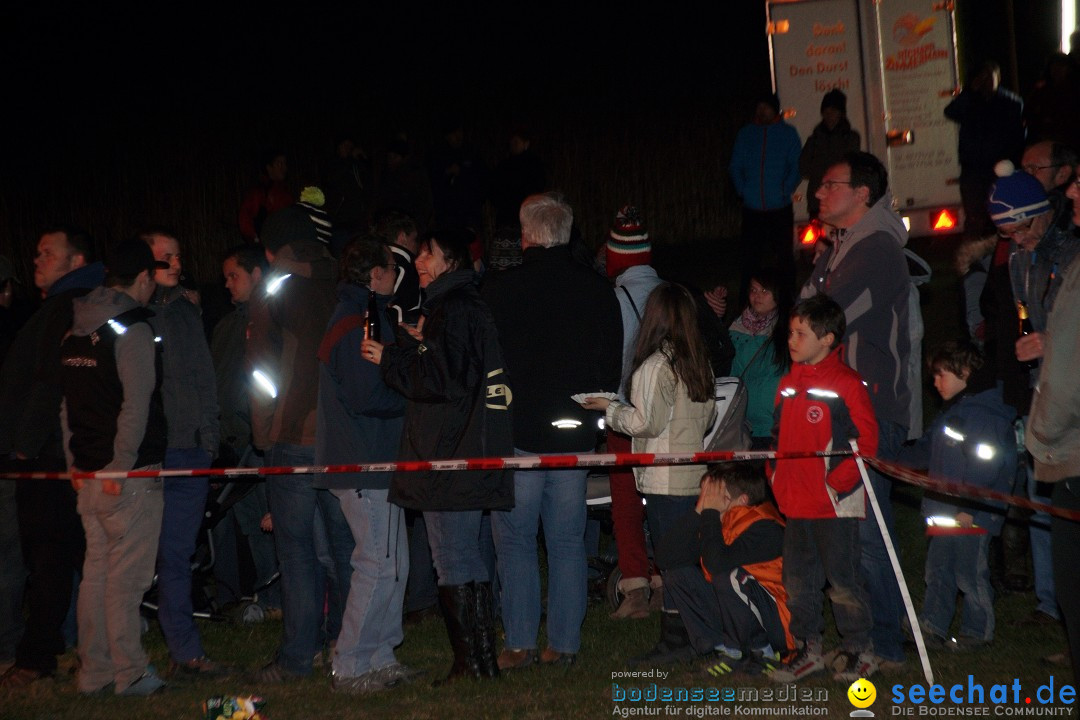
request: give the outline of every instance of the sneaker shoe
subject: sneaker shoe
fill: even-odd
[[[165,687],[165,683],[156,673],[152,668],[148,667],[147,671],[136,680],[124,689],[116,692],[115,694],[121,696],[148,696],[160,691]]]
[[[535,649],[514,649],[506,648],[500,654],[497,660],[497,664],[500,671],[513,670],[528,667],[536,663],[537,659],[537,653]]]
[[[1040,610],[1033,610],[1029,616],[1020,620],[1018,624],[1024,627],[1034,627],[1056,625],[1060,625],[1061,621],[1045,612]]]
[[[872,652],[865,651],[860,653],[841,650],[837,653],[830,666],[833,671],[834,680],[850,683],[860,678],[868,678],[878,670],[876,658]]]
[[[36,670],[18,667],[17,665],[13,665],[4,672],[0,677],[0,688],[9,689],[18,689],[27,687],[40,680],[50,677],[50,675]]]
[[[424,674],[424,670],[415,670],[399,662],[395,662],[373,671],[376,676],[383,682],[386,687],[395,687],[399,685],[407,684]]]
[[[554,650],[550,648],[546,648],[539,654],[539,662],[543,665],[555,665],[568,666],[573,665],[576,661],[576,653],[565,653]]]
[[[370,694],[387,690],[388,686],[379,675],[379,671],[371,671],[355,677],[333,675],[331,683],[332,691],[350,695],[361,695]]]
[[[807,645],[800,649],[788,660],[768,674],[770,680],[780,683],[787,683],[798,682],[825,669],[825,665],[823,657],[819,651],[810,649]]]
[[[774,651],[767,652],[763,650],[752,650],[744,659],[738,670],[739,673],[750,676],[763,675],[769,675],[780,667],[781,663],[779,653]]]
[[[263,684],[281,684],[301,679],[302,676],[288,670],[275,660],[253,673],[252,678],[252,682]]]
[[[951,638],[945,641],[942,646],[945,650],[956,653],[963,653],[975,651],[986,647],[989,643],[983,639],[967,636],[958,636],[960,637]]]
[[[745,661],[744,656],[736,657],[720,650],[718,650],[708,658],[702,668],[705,674],[711,678],[718,679],[736,672],[741,668]]]
[[[640,587],[629,591],[624,595],[617,609],[608,616],[614,619],[647,619],[650,613],[648,593],[648,587]]]
[[[183,676],[208,678],[213,677],[224,677],[233,673],[233,669],[228,666],[216,662],[204,656],[180,663],[170,659],[169,672],[170,676],[178,675]]]

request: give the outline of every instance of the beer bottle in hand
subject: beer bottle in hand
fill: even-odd
[[[379,313],[375,290],[369,290],[369,296],[365,324],[365,339],[369,339],[377,342],[381,342],[381,324],[379,318]]]
[[[1017,301],[1017,311],[1019,319],[1019,332],[1020,336],[1025,336],[1033,333],[1034,331],[1026,304],[1022,301]],[[1020,362],[1021,366],[1027,369],[1034,369],[1038,364],[1037,360],[1028,360],[1030,361]]]

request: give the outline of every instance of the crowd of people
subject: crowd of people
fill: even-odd
[[[602,427],[609,452],[695,452],[718,421],[716,380],[736,378],[746,388],[746,447],[798,454],[849,448],[956,482],[1029,495],[1068,509],[1079,506],[1071,402],[1078,388],[1066,369],[1076,344],[1077,158],[1067,145],[1047,139],[1016,150],[981,197],[993,235],[975,218],[962,248],[970,334],[930,351],[925,362],[945,406],[937,420],[921,432],[919,313],[906,256],[907,231],[892,207],[887,171],[846,122],[844,93],[831,91],[822,102],[823,123],[804,147],[780,117],[778,97],[764,97],[737,140],[730,169],[744,207],[745,258],[738,313],[728,322],[726,287],[699,289],[661,280],[639,208],[621,207],[599,253],[584,252],[570,203],[545,183],[521,130],[499,187],[496,234],[486,248],[476,240],[481,180],[456,124],[432,159],[426,196],[403,143],[381,190],[386,212],[367,213],[363,154],[343,139],[328,189],[289,193],[284,154],[268,153],[260,181],[243,199],[238,221],[245,241],[222,255],[221,272],[234,307],[206,334],[197,293],[183,283],[184,240],[166,228],[148,228],[100,261],[92,237],[72,226],[49,227],[38,239],[34,283],[44,300],[8,344],[0,380],[0,447],[6,471],[74,472],[73,481],[0,481],[0,660],[10,661],[0,687],[18,689],[52,675],[66,646],[78,646],[78,692],[150,695],[165,685],[140,643],[140,607],[155,578],[156,615],[168,649],[167,678],[217,677],[239,671],[206,653],[194,616],[192,561],[209,497],[220,490],[205,475],[129,478],[130,470],[330,466],[397,461],[595,453]],[[535,665],[574,666],[588,598],[587,466],[553,468],[269,474],[264,482],[231,482],[213,570],[218,604],[252,594],[265,615],[283,623],[278,654],[252,675],[258,684],[287,683],[329,666],[333,691],[351,694],[382,692],[414,681],[423,673],[396,658],[411,618],[441,615],[453,654],[452,668],[435,683],[494,677]],[[739,671],[793,683],[827,670],[847,682],[905,664],[905,637],[917,631],[942,650],[978,650],[994,640],[992,541],[1004,528],[1005,505],[927,494],[921,510],[942,530],[930,540],[919,628],[908,625],[885,542],[895,544],[890,477],[845,457],[781,457],[764,465],[741,463],[613,468],[609,477],[621,601],[611,618],[641,621],[659,615],[660,639],[634,663],[698,662],[711,678]],[[1037,605],[1029,622],[1065,624],[1076,669],[1080,607],[1064,562],[1077,542],[1075,522],[1037,514],[1030,525]],[[805,284],[797,289],[791,237],[791,193],[804,175],[812,182],[814,215],[828,229]],[[823,646],[826,591],[841,639],[830,653]],[[1018,461],[1014,424],[1019,418],[1034,465]],[[547,598],[541,592],[540,538],[546,550]],[[868,510],[868,488],[881,508],[882,524]],[[958,634],[952,634],[958,593],[963,595]]]

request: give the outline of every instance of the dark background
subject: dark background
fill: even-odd
[[[508,128],[523,121],[535,132],[533,147],[547,165],[552,186],[567,193],[588,243],[598,245],[618,206],[631,201],[641,206],[655,243],[677,243],[734,236],[738,229],[738,207],[725,173],[735,130],[748,119],[748,104],[769,82],[764,1],[730,0],[716,3],[463,4],[464,10],[415,2],[371,3],[347,9],[292,4],[280,12],[253,3],[237,7],[172,4],[115,9],[26,5],[0,10],[0,60],[4,69],[5,127],[0,147],[0,253],[10,255],[27,278],[37,237],[45,225],[64,221],[87,227],[107,250],[145,224],[173,226],[187,246],[187,266],[203,281],[217,278],[216,253],[237,241],[236,209],[266,147],[281,146],[290,155],[289,183],[296,188],[318,182],[318,164],[333,151],[334,136],[347,131],[361,142],[377,167],[389,137],[404,132],[419,153],[438,139],[441,122],[450,115],[464,119],[467,137],[490,166],[505,156]],[[1024,94],[1038,78],[1046,53],[1057,45],[1056,1],[959,0],[957,14],[962,64],[993,56],[1005,69],[1006,85]]]

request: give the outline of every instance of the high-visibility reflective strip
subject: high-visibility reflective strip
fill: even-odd
[[[269,377],[260,370],[254,370],[252,375],[258,386],[272,398],[276,399],[278,392],[275,384],[271,381]]]
[[[943,431],[946,436],[950,438],[959,442],[963,442],[965,440],[965,436],[959,432],[953,429],[948,426],[944,426]]]
[[[285,274],[274,278],[267,283],[266,293],[269,295],[274,295],[286,280],[291,277],[291,273],[289,274]]]

